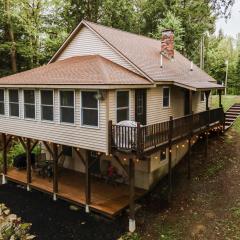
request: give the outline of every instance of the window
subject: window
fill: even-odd
[[[163,87],[163,107],[169,107],[170,105],[170,91],[169,87]]]
[[[67,91],[60,91],[60,121],[64,123],[74,123],[74,91],[69,91],[65,90]]]
[[[98,126],[98,114],[99,110],[98,107],[99,103],[97,99],[96,100],[96,96],[98,92],[94,91],[84,91],[86,92],[81,92],[81,99],[82,107],[81,105],[82,121],[82,125],[94,126]]]
[[[205,94],[202,90],[200,93],[200,100],[202,103],[205,99]]]
[[[41,119],[45,121],[53,121],[54,119],[54,113],[53,95],[53,91],[51,90],[42,90],[41,93]]]
[[[28,119],[35,119],[35,94],[34,90],[24,90],[24,117]]]
[[[129,120],[129,91],[118,91],[117,94],[117,122],[123,121],[125,120]]]
[[[10,90],[9,91],[9,114],[10,116],[19,117],[19,94],[18,90],[12,89]]]
[[[0,115],[4,115],[5,114],[4,99],[4,89],[0,89]]]
[[[160,152],[160,161],[162,161],[166,160],[166,149],[162,149]]]
[[[72,157],[73,153],[72,152],[72,147],[68,146],[62,145],[62,151],[64,156]]]

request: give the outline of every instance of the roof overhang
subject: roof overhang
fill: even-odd
[[[101,89],[105,90],[110,89],[133,89],[152,88],[156,86],[154,85],[148,84],[138,85],[130,84],[126,85],[103,85],[105,84],[99,85],[90,85],[68,84],[70,85],[64,84],[20,84],[0,84],[0,88],[27,88],[46,89],[95,89]]]
[[[194,91],[204,91],[218,89],[216,90],[221,90],[225,89],[225,87],[219,84],[211,82],[181,82],[173,82],[173,85],[187,89]]]

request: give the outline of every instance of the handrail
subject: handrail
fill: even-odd
[[[207,129],[208,126],[215,123],[224,124],[224,113],[223,108],[217,108],[206,111],[204,111],[188,115],[182,117],[159,123],[149,125],[141,126],[138,123],[137,127],[132,127],[115,125],[111,124],[109,137],[111,137],[111,144],[113,148],[124,151],[134,151],[138,153],[142,153],[147,150],[158,146],[164,143],[169,142],[169,138],[171,138],[171,141],[177,139],[181,139],[194,133]]]

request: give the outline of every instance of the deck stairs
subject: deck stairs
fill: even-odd
[[[232,125],[235,121],[240,115],[240,103],[236,103],[234,104],[226,111],[225,116],[225,128],[226,130],[232,126]]]

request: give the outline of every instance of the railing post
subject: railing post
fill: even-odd
[[[172,144],[173,128],[173,118],[174,117],[170,116],[169,124],[169,128],[168,143],[169,153],[168,170],[168,182],[169,188],[168,195],[168,199],[169,203],[171,201],[172,189]]]
[[[109,120],[108,125],[108,154],[111,154],[112,152],[112,120]]]

